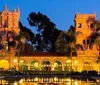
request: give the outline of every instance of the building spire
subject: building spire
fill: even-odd
[[[8,10],[6,3],[4,6],[4,10]]]
[[[16,12],[16,9],[14,7],[13,12]]]

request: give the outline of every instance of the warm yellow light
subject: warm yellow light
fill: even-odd
[[[19,82],[21,85],[23,83],[23,79],[22,78]]]
[[[58,81],[58,78],[56,77],[54,77],[54,81]]]
[[[73,85],[78,85],[78,81],[75,80],[75,84]]]
[[[33,80],[35,81],[39,81],[38,77],[37,77]]]
[[[67,85],[71,85],[71,82],[68,82]]]
[[[19,61],[22,63],[23,61],[24,60]]]
[[[38,66],[38,63],[36,61],[35,66]]]
[[[69,63],[72,62],[70,61],[72,60],[69,60],[65,62]]]
[[[77,62],[79,61],[75,61],[75,64],[79,63]]]
[[[18,60],[14,60],[14,63],[18,62],[16,61]]]
[[[14,85],[17,85],[17,82],[14,82]]]
[[[69,78],[65,79],[69,82],[72,80]]]
[[[57,66],[57,63],[54,63],[54,66]]]
[[[54,67],[52,67],[53,72],[54,71]]]
[[[7,60],[1,60],[0,63],[0,68],[3,68],[8,69],[9,68],[9,64]]]

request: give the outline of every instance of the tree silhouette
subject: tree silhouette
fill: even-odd
[[[45,15],[39,12],[38,13],[32,12],[29,14],[29,17],[27,19],[30,25],[31,26],[35,26],[37,30],[37,31],[40,33],[36,34],[37,50],[42,51],[47,51],[52,52],[50,51],[55,51],[55,43],[57,39],[57,35],[58,36],[60,31],[58,30],[53,22],[51,22],[49,18]]]
[[[27,32],[29,35],[29,37],[26,36],[26,38],[27,40],[30,36],[30,40],[32,44],[35,44],[35,35],[31,30],[24,26],[23,26],[21,22],[19,22],[19,26],[21,31],[23,32]]]

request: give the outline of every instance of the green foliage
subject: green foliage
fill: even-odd
[[[56,52],[62,52],[60,53],[68,52],[67,45],[66,46],[67,41],[65,40],[66,34],[66,32],[61,31],[55,44],[56,50]]]
[[[31,41],[32,44],[36,43],[35,42],[35,34],[29,29],[24,26],[23,26],[21,22],[19,22],[19,26],[22,33],[23,32],[28,33],[28,36],[26,36],[26,40],[27,38],[30,42]]]
[[[97,31],[100,29],[100,20],[95,20],[94,22],[94,26]]]

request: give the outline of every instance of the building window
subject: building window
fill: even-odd
[[[78,28],[81,28],[81,23],[79,23],[78,26]]]
[[[5,20],[4,23],[3,27],[6,28],[8,27],[8,20]]]
[[[83,40],[83,44],[85,44],[85,40]]]
[[[93,28],[93,23],[91,23],[90,26],[90,28]]]
[[[88,39],[87,42],[88,45],[90,43]]]
[[[3,26],[4,28],[8,28],[8,15],[5,21],[4,19],[4,23]]]

